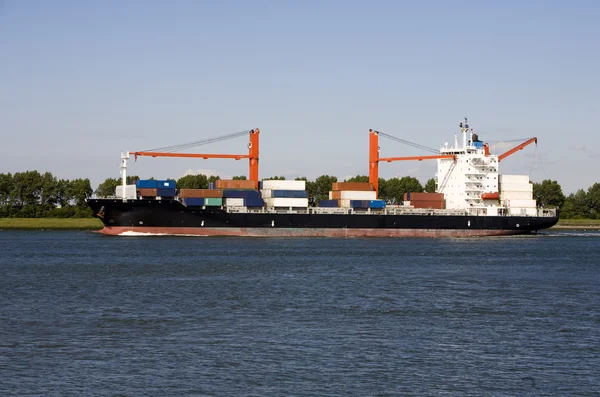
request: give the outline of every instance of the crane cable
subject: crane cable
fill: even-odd
[[[434,149],[426,146],[415,143],[399,138],[393,136],[385,133],[379,132],[378,133],[379,135],[395,141],[401,143],[423,150],[427,151],[432,153],[439,154],[439,150]]]
[[[226,140],[235,138],[249,133],[253,130],[246,130],[238,132],[218,137],[215,137],[203,140],[190,142],[188,143],[158,148],[148,150],[144,150],[144,152],[174,152],[186,149],[193,147],[212,143]]]

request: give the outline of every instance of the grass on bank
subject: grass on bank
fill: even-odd
[[[0,230],[14,229],[37,230],[45,229],[62,230],[97,230],[102,229],[103,225],[99,219],[95,218],[0,218]]]
[[[600,227],[600,219],[560,219],[557,225],[558,226],[576,226],[583,227],[587,226],[594,227]]]

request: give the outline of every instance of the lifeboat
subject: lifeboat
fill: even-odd
[[[481,197],[484,200],[499,200],[499,192],[486,192],[488,193],[483,193]]]

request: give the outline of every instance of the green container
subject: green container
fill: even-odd
[[[204,205],[207,206],[221,206],[223,205],[223,201],[222,198],[205,198],[204,201]]]

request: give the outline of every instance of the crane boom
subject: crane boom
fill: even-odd
[[[259,178],[258,174],[259,152],[259,128],[242,132],[243,133],[249,133],[250,140],[248,146],[248,154],[210,154],[184,153],[157,151],[148,151],[128,152],[125,161],[125,165],[121,168],[126,168],[126,160],[129,155],[133,155],[136,160],[138,156],[160,157],[176,157],[191,158],[214,159],[233,159],[237,160],[244,159],[249,159],[249,175],[248,179],[254,181],[256,189],[258,186],[258,182]],[[201,144],[213,142],[238,136],[240,136],[240,132],[223,137],[215,138],[200,142]],[[190,145],[178,145],[164,149],[180,149]],[[198,141],[193,144],[197,145]]]
[[[498,156],[498,162],[502,161],[505,158],[524,148],[534,142],[537,144],[537,137],[533,137],[519,145]]]

